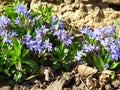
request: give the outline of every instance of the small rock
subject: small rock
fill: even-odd
[[[14,86],[13,90],[20,90],[18,85],[14,85]]]
[[[103,3],[112,4],[120,5],[120,0],[102,0]]]
[[[120,85],[120,81],[118,80],[116,80],[112,82],[112,85],[115,87],[119,87]]]
[[[111,90],[111,88],[110,84],[106,84],[105,86],[105,90]]]
[[[2,86],[0,89],[1,90],[12,90],[12,87],[10,86]]]
[[[70,4],[74,2],[76,0],[64,0],[65,5],[66,4]]]

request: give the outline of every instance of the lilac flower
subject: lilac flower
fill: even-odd
[[[10,33],[11,38],[13,36],[18,36],[18,35],[13,29]]]
[[[29,40],[29,42],[26,42],[27,47],[32,51],[35,49],[36,42],[33,40]]]
[[[93,33],[94,33],[95,38],[94,36],[95,39],[96,37],[98,41],[99,40],[104,39],[104,38],[113,36],[115,34],[116,28],[115,26],[108,26],[106,27],[100,28],[96,28]]]
[[[71,44],[72,44],[72,40],[73,38],[71,34],[69,33],[68,33],[64,41],[64,43],[67,47],[68,46]]]
[[[22,41],[23,44],[27,44],[28,46],[28,42],[29,44],[30,40],[33,40],[30,34],[28,32],[27,35],[26,34]]]
[[[84,44],[82,49],[83,49],[84,52],[90,52],[96,49],[95,46],[95,45],[88,44]]]
[[[118,60],[120,57],[120,52],[116,52],[118,53],[111,53],[109,57],[113,59],[114,60]]]
[[[21,21],[19,17],[18,16],[15,20],[15,24],[19,25],[17,26],[22,26],[21,23]]]
[[[50,29],[47,29],[45,25],[40,28],[42,29],[40,29],[43,35],[47,33],[49,30]]]
[[[114,43],[111,43],[110,46],[110,57],[114,60],[118,60],[120,57],[120,48],[118,47],[119,46]]]
[[[18,34],[12,30],[12,32],[7,32],[5,29],[0,35],[3,36],[3,43],[7,42],[12,46],[13,45],[12,40],[13,35],[14,36],[18,36]]]
[[[86,34],[89,35],[90,38],[94,38],[94,34],[90,27],[85,27],[84,25],[81,29],[82,34]]]
[[[38,27],[36,30],[36,36],[40,36],[42,40],[42,36],[43,36],[50,30],[45,27],[47,26],[43,26],[39,29]]]
[[[34,22],[38,20],[43,16],[41,15],[34,17],[31,21],[32,24],[34,25],[36,23]]]
[[[0,35],[2,36],[6,36],[4,35],[8,32],[6,30],[2,29],[1,31],[0,29]]]
[[[105,70],[109,68],[109,64],[105,64],[105,66],[104,64]]]
[[[77,51],[77,53],[76,57],[75,57],[77,61],[81,60],[82,56],[83,50],[79,51]]]
[[[15,7],[14,8],[18,14],[22,14],[26,16],[28,13],[28,12],[25,6],[21,4],[19,4]]]
[[[55,25],[57,21],[58,23],[58,29],[63,29],[63,28],[65,24],[65,22],[61,20],[58,20],[60,19],[56,16],[53,16],[52,20],[51,21],[51,27],[49,28],[54,29],[55,29]]]
[[[46,39],[44,43],[43,41],[43,46],[46,50],[47,49],[48,52],[52,51],[52,45],[49,41],[49,38],[47,41]]]
[[[105,38],[104,40],[100,40],[101,45],[105,47],[104,48],[108,51],[110,51],[110,45],[112,42],[113,44],[115,40],[114,37],[109,37],[111,38]]]
[[[96,38],[96,40],[100,40],[104,38],[103,34],[101,30],[101,28],[98,28],[94,30],[93,35],[94,33],[94,38]]]
[[[53,35],[56,36],[58,36],[58,38],[61,42],[62,41],[66,38],[67,32],[67,31],[63,29],[58,29],[60,30],[56,30]]]
[[[36,35],[35,38],[36,36],[36,41],[42,41],[42,35],[40,30],[38,31],[36,31]]]
[[[71,44],[72,42],[73,37],[72,37],[71,33],[70,33],[63,29],[58,29],[60,30],[56,30],[53,35],[58,37],[59,40],[65,42],[63,43],[67,46]]]
[[[113,35],[113,33],[114,35],[116,31],[116,27],[114,26],[109,26],[102,28],[102,31],[105,38],[106,36],[109,37]]]
[[[2,29],[8,26],[9,25],[11,25],[11,20],[8,18],[2,15],[0,18],[0,28]]]

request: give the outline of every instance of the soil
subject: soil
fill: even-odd
[[[24,81],[18,84],[11,83],[13,82],[4,82],[0,84],[0,90],[120,90],[120,73],[117,73],[114,79],[112,81],[111,76],[113,75],[113,71],[106,71],[100,72],[93,68],[88,67],[86,66],[82,66],[82,72],[81,69],[77,66],[70,72],[65,72],[64,74],[60,75],[54,75],[54,73],[52,73],[54,77],[52,79],[50,76],[50,72],[48,78],[46,77],[48,73],[44,73],[44,76],[40,76],[29,80],[28,81]],[[108,25],[112,25],[114,24],[113,21],[115,19],[120,19],[120,12],[118,8],[119,7],[114,6],[114,5],[107,7],[106,6],[102,4],[102,5],[94,3],[95,4],[87,4],[83,3],[77,4],[78,3],[67,4],[63,3],[59,4],[55,4],[51,3],[38,1],[37,3],[33,2],[31,2],[31,8],[36,10],[36,7],[40,5],[51,5],[53,6],[55,11],[57,10],[58,12],[57,14],[59,18],[65,20],[69,24],[72,26],[77,26],[79,27],[84,25],[88,25],[92,27],[104,26]],[[83,67],[88,69],[83,70]]]
[[[43,1],[43,3],[41,0],[37,1],[36,0],[32,0],[31,5],[31,9],[37,10],[38,6],[44,6],[49,5],[47,6],[52,6],[54,11],[56,12],[58,13],[56,13],[59,18],[66,21],[69,25],[74,26],[80,27],[83,26],[90,26],[95,28],[97,27],[101,27],[109,25],[114,25],[114,20],[120,20],[120,11],[119,7],[120,7],[119,5],[111,4],[109,5],[101,2],[101,0],[93,0],[97,2],[95,2],[81,3],[83,2],[79,3],[75,3],[75,2],[70,4],[62,3],[57,4],[53,3],[55,0],[47,0],[50,1],[54,1],[50,3],[49,3],[44,0]],[[84,1],[92,1],[90,0],[83,0]],[[69,0],[64,0],[67,1],[71,1]],[[82,1],[82,0],[78,0],[78,1]]]
[[[101,72],[100,72],[93,68],[83,65],[78,65],[70,72],[65,72],[65,73],[61,75],[57,75],[53,78],[48,80],[45,80],[45,76],[38,77],[28,80],[29,81],[24,81],[18,84],[13,84],[12,86],[12,81],[10,86],[8,83],[9,82],[5,82],[0,85],[0,90],[120,90],[120,74],[116,74],[115,78],[113,80],[111,79],[110,78],[113,73],[114,73],[113,71],[105,70]]]

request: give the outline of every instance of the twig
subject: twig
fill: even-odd
[[[81,81],[87,89],[88,90],[89,90],[89,89],[85,83],[83,81],[81,77],[80,79]]]

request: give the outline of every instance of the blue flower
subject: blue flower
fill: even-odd
[[[53,34],[54,36],[58,36],[56,37],[61,41],[63,41],[66,46],[70,45],[72,42],[73,37],[72,37],[71,33],[66,31],[67,30],[61,29],[56,30]]]
[[[105,47],[104,48],[108,51],[110,51],[110,45],[111,43],[115,43],[115,41],[114,37],[111,37],[107,38],[103,39],[105,40],[100,40],[101,45]]]
[[[84,52],[90,52],[94,50],[96,50],[96,49],[95,45],[87,44],[83,44],[83,47],[82,48]]]
[[[2,15],[0,18],[0,29],[6,28],[7,26],[11,25],[11,21],[10,18],[8,18]]]
[[[103,33],[101,30],[101,28],[98,28],[93,31],[94,37],[95,38],[97,39],[95,40],[100,40],[104,38]]]
[[[81,60],[82,56],[83,50],[79,51],[77,51],[77,53],[76,57],[75,57],[77,61]]]
[[[34,25],[36,23],[34,22],[38,20],[43,16],[41,15],[34,17],[31,21],[32,25]],[[31,17],[30,18],[31,20]]]
[[[97,38],[95,39],[99,40],[103,39],[107,37],[111,37],[115,34],[116,30],[116,27],[114,26],[105,26],[107,27],[100,28],[96,28],[93,32],[95,37],[93,38]]]
[[[13,36],[18,36],[18,35],[13,29],[10,33],[11,38]]]
[[[45,25],[43,26],[42,26],[40,30],[41,30],[41,32],[43,35],[47,33],[49,30],[50,29],[47,29]]]
[[[24,36],[22,42],[24,44],[26,44],[28,48],[32,48],[30,45],[32,45],[29,43],[32,43],[33,39],[31,35],[28,33],[26,33],[28,34]],[[34,49],[30,49],[32,50]]]
[[[114,43],[111,43],[110,46],[110,57],[114,60],[118,60],[120,57],[120,48],[118,47],[119,46]]]
[[[16,24],[21,27],[22,25],[21,26],[21,21],[19,17],[18,16],[15,20],[15,24]]]
[[[61,41],[64,41],[66,37],[67,33],[67,31],[63,29],[58,29],[60,30],[56,30],[53,35],[59,37],[57,38]]]
[[[13,35],[14,36],[18,36],[18,34],[12,30],[11,32],[7,32],[7,30],[1,30],[1,33],[0,34],[3,38],[3,43],[7,42],[12,46],[13,45],[12,40]]]
[[[52,21],[51,19],[51,24],[50,28],[52,29],[56,29],[55,28],[56,21],[58,24],[58,29],[63,29],[63,28],[65,24],[65,22],[61,20],[58,20],[60,19],[56,16],[53,16]]]
[[[49,38],[47,41],[46,39],[44,43],[43,41],[43,46],[46,50],[47,49],[48,52],[52,51],[52,45],[49,41]]]
[[[73,38],[71,34],[69,33],[68,33],[64,41],[64,43],[67,47],[68,46],[71,44],[72,44],[72,40]]]
[[[109,64],[105,64],[105,66],[104,64],[105,70],[109,68]]]
[[[28,12],[25,6],[21,4],[19,4],[15,7],[14,8],[18,14],[22,14],[26,16],[28,13]]]
[[[89,35],[90,38],[94,38],[94,34],[90,27],[85,26],[87,27],[83,26],[81,29],[82,34],[86,34]]]

